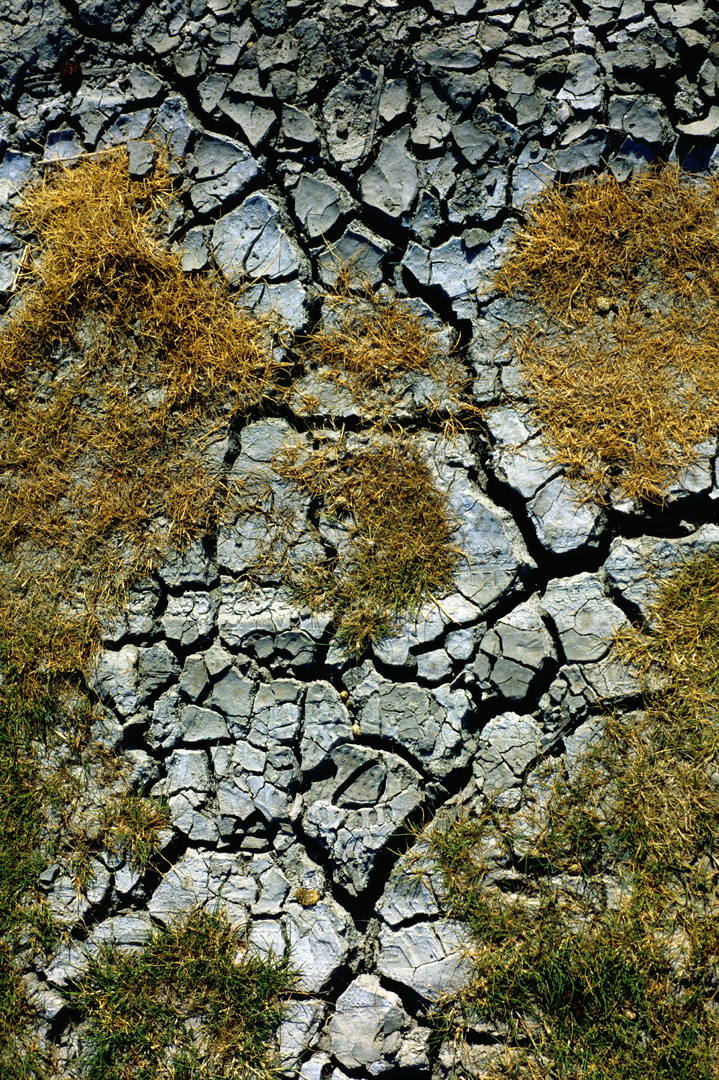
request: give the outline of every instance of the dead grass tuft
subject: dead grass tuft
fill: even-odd
[[[380,416],[389,414],[396,400],[406,390],[406,376],[421,376],[436,384],[437,392],[457,405],[463,395],[466,373],[457,362],[448,343],[446,328],[433,328],[417,313],[411,302],[384,289],[376,290],[366,281],[352,276],[351,267],[344,267],[334,290],[327,295],[324,319],[319,329],[308,335],[303,342],[303,358],[308,369],[316,371],[320,378],[343,389],[366,408],[372,399]]]
[[[221,479],[208,464],[205,447],[233,414],[260,406],[276,389],[285,371],[272,354],[268,323],[242,311],[216,277],[187,277],[178,259],[156,239],[156,222],[167,207],[173,181],[162,157],[149,180],[131,181],[125,151],[119,150],[57,172],[27,194],[18,213],[35,238],[33,259],[20,281],[20,294],[0,333],[0,552],[6,559],[8,582],[22,582],[28,602],[35,603],[50,590],[85,607],[98,595],[116,592],[124,580],[148,570],[167,550],[208,529],[226,493]]]
[[[394,630],[401,615],[415,611],[428,598],[447,589],[459,555],[454,537],[455,525],[448,513],[446,500],[434,482],[429,469],[410,436],[386,436],[377,431],[364,439],[341,437],[311,452],[289,446],[277,464],[278,471],[317,504],[320,536],[335,550],[326,560],[306,567],[290,579],[298,598],[314,610],[333,610],[341,638],[352,653],[359,654],[369,641]]]
[[[546,191],[532,209],[497,280],[505,293],[525,292],[542,314],[514,338],[529,392],[542,427],[569,475],[589,497],[604,500],[613,489],[623,498],[661,502],[668,487],[680,482],[687,465],[697,459],[697,445],[716,435],[719,404],[719,228],[717,214],[719,179],[687,177],[674,168],[650,170],[621,184],[609,175]]]

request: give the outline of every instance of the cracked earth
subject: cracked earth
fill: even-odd
[[[451,1072],[451,1046],[430,1055],[427,1008],[469,976],[467,931],[443,917],[439,875],[414,876],[411,825],[427,827],[438,812],[481,807],[492,795],[515,807],[539,757],[581,754],[604,706],[630,713],[642,702],[639,682],[612,654],[610,638],[625,623],[645,616],[662,575],[719,542],[719,475],[714,441],[669,492],[663,508],[581,501],[552,457],[527,401],[507,330],[529,322],[528,304],[499,296],[491,284],[524,209],[546,184],[607,165],[620,180],[654,159],[677,161],[695,172],[715,169],[719,131],[717,15],[711,3],[434,0],[414,6],[388,2],[117,0],[4,0],[0,6],[0,290],[10,296],[23,248],[9,217],[16,195],[49,162],[127,142],[131,175],[142,177],[152,168],[157,138],[185,163],[168,233],[188,272],[216,266],[230,282],[257,278],[241,302],[278,312],[293,330],[309,329],[320,317],[321,291],[337,277],[337,256],[414,301],[421,317],[458,340],[482,423],[447,440],[426,417],[427,386],[408,375],[392,415],[416,436],[457,521],[462,555],[452,590],[354,661],[340,648],[331,619],[298,608],[279,580],[250,578],[262,540],[262,523],[238,519],[131,591],[126,610],[107,620],[91,682],[106,710],[95,737],[130,762],[134,786],[169,797],[172,827],[164,837],[162,868],[139,872],[109,855],[95,859],[91,879],[79,896],[62,864],[48,867],[41,879],[53,914],[71,930],[70,942],[30,979],[42,1031],[58,1050],[59,1072],[75,1050],[61,991],[103,941],[136,948],[151,929],[196,906],[222,904],[260,952],[290,950],[303,981],[277,1037],[288,1078],[358,1080],[381,1074],[441,1079]],[[370,411],[310,374],[283,415],[249,421],[215,448],[228,475],[266,482],[309,538],[311,507],[291,497],[272,465],[286,441],[341,426],[361,439]],[[339,543],[325,523],[324,544]]]

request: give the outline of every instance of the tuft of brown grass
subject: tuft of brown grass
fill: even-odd
[[[719,226],[717,216],[719,179],[687,177],[674,167],[650,170],[620,185],[610,174],[547,190],[532,208],[497,281],[506,294],[522,292],[538,307],[537,319],[513,336],[530,398],[558,460],[587,496],[604,501],[613,489],[620,497],[661,503],[669,486],[680,484],[688,464],[697,459],[697,446],[715,436],[719,427]]]
[[[321,535],[335,539],[335,553],[293,575],[290,582],[297,596],[313,610],[333,610],[341,638],[351,652],[359,654],[369,641],[390,632],[402,615],[416,610],[428,598],[447,589],[459,556],[455,538],[456,524],[449,515],[446,500],[433,481],[430,470],[410,436],[386,435],[376,431],[362,439],[341,437],[312,451],[289,447],[276,463],[277,470],[317,504]]]
[[[427,377],[456,403],[461,399],[467,374],[456,361],[447,343],[447,328],[433,329],[414,309],[411,302],[384,289],[374,290],[368,282],[352,277],[352,266],[344,268],[334,289],[325,298],[325,313],[320,327],[306,337],[302,343],[304,363],[308,369],[316,371],[320,378],[349,392],[352,398],[366,407],[371,400],[380,417],[388,417],[396,400],[406,390],[406,375]]]
[[[269,398],[284,378],[284,366],[273,357],[270,324],[242,311],[217,277],[189,277],[157,236],[157,222],[168,207],[173,180],[164,157],[147,180],[131,181],[123,149],[58,170],[27,193],[17,214],[34,238],[32,259],[20,280],[20,292],[0,331],[0,555],[5,559],[5,582],[35,605],[50,593],[75,601],[79,613],[101,594],[116,593],[123,581],[155,564],[165,550],[207,530],[228,491],[207,459],[206,446],[232,415],[256,408]]]

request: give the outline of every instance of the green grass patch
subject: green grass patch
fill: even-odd
[[[169,927],[156,931],[141,951],[125,955],[109,947],[91,961],[87,976],[69,998],[84,1020],[88,1049],[82,1075],[91,1080],[238,1080],[273,1076],[276,1069],[271,1040],[283,1015],[285,998],[295,985],[297,977],[287,959],[262,959],[249,955],[241,933],[222,915],[199,910]]]
[[[52,861],[62,862],[80,890],[87,876],[90,858],[103,850],[116,850],[141,868],[156,852],[161,831],[169,826],[167,808],[128,789],[120,760],[90,744],[89,734],[93,713],[78,671],[42,670],[42,650],[53,630],[38,619],[35,628],[27,624],[21,637],[6,638],[0,646],[0,1065],[7,1080],[53,1075],[48,1049],[39,1044],[34,1032],[34,1013],[25,996],[21,973],[30,961],[49,955],[67,929],[54,921],[37,882],[40,874]]]
[[[689,562],[660,591],[649,631],[624,633],[617,644],[623,657],[640,667],[658,669],[665,677],[664,690],[646,695],[644,710],[630,717],[606,716],[603,731],[569,775],[556,761],[539,767],[516,812],[489,804],[478,816],[460,818],[433,829],[427,842],[447,878],[449,913],[468,922],[476,942],[476,976],[465,992],[437,1008],[436,1038],[461,1037],[479,1019],[506,1024],[510,1048],[503,1061],[485,1074],[581,1080],[637,1080],[641,1077],[711,1080],[719,1075],[719,580],[719,556],[713,554]]]

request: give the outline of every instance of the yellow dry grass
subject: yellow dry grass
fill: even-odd
[[[315,610],[333,610],[340,636],[352,653],[359,654],[370,640],[379,638],[394,629],[402,615],[416,611],[423,602],[447,590],[459,556],[455,536],[456,524],[449,513],[446,499],[436,486],[428,467],[410,435],[384,435],[376,430],[362,441],[341,438],[309,453],[290,447],[277,463],[278,470],[302,492],[309,494],[319,507],[320,518],[339,527],[340,542],[335,555],[304,568],[289,579],[297,596]]]
[[[18,215],[34,237],[32,258],[20,281],[20,293],[0,332],[0,546],[2,584],[15,592],[16,602],[45,603],[53,594],[66,608],[74,601],[80,619],[99,595],[116,591],[128,577],[146,570],[167,550],[207,530],[227,492],[219,475],[207,464],[205,445],[233,414],[261,406],[283,381],[284,367],[273,357],[269,323],[243,312],[217,277],[185,275],[179,261],[157,238],[157,221],[167,209],[173,181],[163,156],[149,179],[131,181],[124,149],[59,170],[26,194]]]
[[[622,185],[609,175],[550,190],[536,202],[497,281],[506,293],[527,295],[540,312],[531,325],[513,334],[529,393],[542,427],[569,475],[589,497],[605,500],[613,489],[620,497],[661,503],[668,486],[680,484],[687,465],[697,458],[697,446],[716,435],[719,424],[719,231],[717,215],[719,179],[687,177],[672,167],[645,172]]]
[[[384,289],[375,291],[367,281],[352,276],[352,266],[344,266],[334,289],[325,298],[325,315],[320,327],[302,341],[303,360],[307,370],[316,371],[320,378],[343,389],[368,412],[373,411],[380,420],[388,418],[397,400],[407,388],[407,376],[428,376],[437,387],[437,394],[459,405],[467,379],[466,373],[447,345],[446,328],[434,329],[415,310],[411,302]]]

